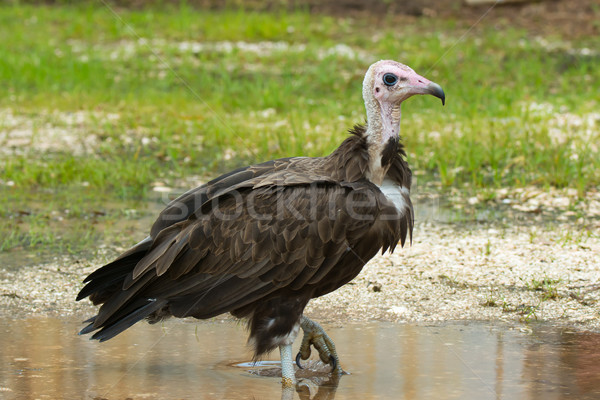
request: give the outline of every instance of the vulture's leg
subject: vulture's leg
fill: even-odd
[[[294,365],[292,353],[292,344],[284,344],[279,346],[281,363],[282,373],[282,385],[284,390],[294,388],[296,384]]]
[[[304,334],[299,352],[296,358],[296,362],[301,369],[300,359],[306,360],[310,357],[311,351],[310,346],[312,345],[318,351],[320,358],[324,363],[332,365],[332,372],[339,375],[343,374],[343,371],[339,362],[339,358],[336,351],[334,343],[321,326],[317,323],[302,315],[300,322],[300,326],[303,330]]]
[[[296,392],[294,389],[295,388],[287,387],[283,387],[282,389],[282,393],[281,400],[294,400]]]

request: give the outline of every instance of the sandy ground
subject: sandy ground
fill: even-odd
[[[507,204],[514,201],[513,210],[524,210],[487,221],[473,217],[471,221],[445,222],[440,218],[417,219],[412,246],[372,259],[354,281],[335,292],[310,302],[306,314],[325,322],[338,323],[363,321],[430,322],[464,320],[504,321],[524,325],[537,321],[547,321],[582,329],[600,331],[600,193],[590,193],[586,202],[569,205],[568,191],[562,199],[559,193],[549,194],[538,190],[535,195],[519,189],[511,194],[498,195],[493,202]],[[83,278],[107,260],[107,256],[92,260],[77,261],[71,256],[65,256],[48,263],[0,270],[0,318],[11,318],[43,315],[89,317],[95,311],[87,300],[75,303],[74,298],[81,287]],[[469,198],[464,203],[485,211],[489,204],[477,205],[477,198]],[[548,213],[553,204],[565,205],[565,210]]]

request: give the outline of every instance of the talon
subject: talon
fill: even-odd
[[[304,367],[302,367],[301,362],[301,352],[299,352],[296,357],[295,362],[296,360],[296,364],[299,368],[300,369],[304,369]]]
[[[331,374],[338,376],[344,373],[339,363],[339,359],[333,342],[320,325],[306,317],[302,316],[300,323],[300,325],[304,332],[304,335],[300,349],[300,353],[296,360],[297,364],[301,369],[300,362],[300,358],[307,359],[310,355],[310,350],[312,345],[318,351],[321,361],[325,364],[331,364]],[[301,354],[307,356],[302,358]]]

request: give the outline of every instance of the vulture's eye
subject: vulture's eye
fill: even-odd
[[[386,86],[391,86],[395,85],[398,81],[398,77],[395,75],[391,73],[385,73],[383,77],[383,81]]]

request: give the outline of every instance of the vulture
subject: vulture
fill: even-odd
[[[303,339],[296,361],[298,365],[310,356],[312,345],[324,363],[330,363],[334,374],[343,373],[333,342],[320,325],[302,314],[310,299],[330,293],[355,278],[367,262],[379,252],[392,251],[412,238],[414,215],[410,197],[411,173],[399,134],[402,102],[415,94],[432,94],[445,103],[445,94],[440,86],[419,75],[407,66],[395,61],[383,60],[371,65],[365,75],[362,90],[367,116],[366,125],[355,125],[338,148],[325,157],[295,157],[278,159],[234,170],[183,194],[168,204],[151,228],[149,236],[87,277],[77,299],[89,298],[99,308],[96,316],[89,319],[80,334],[94,333],[91,338],[102,342],[112,338],[142,319],[155,323],[169,317],[206,319],[225,313],[247,320],[249,337],[256,358],[279,347],[282,366],[282,384],[288,387],[295,385],[292,345],[299,331],[303,329]]]

